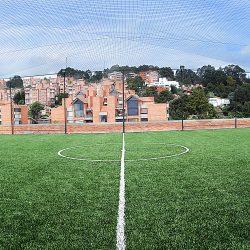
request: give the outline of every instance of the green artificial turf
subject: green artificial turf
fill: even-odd
[[[191,151],[181,156],[158,160],[126,161],[126,224],[125,229],[127,249],[249,249],[249,180],[250,158],[250,129],[233,129],[231,130],[166,132],[132,133],[126,134],[126,160],[133,160],[143,158],[161,157],[181,153],[184,149],[169,144],[184,145]],[[90,135],[34,135],[0,136],[0,249],[115,249],[118,201],[121,146],[122,136],[117,134]],[[118,160],[118,162],[95,162],[71,160],[57,156],[57,152],[65,148],[71,148],[63,153],[70,157],[98,160]]]

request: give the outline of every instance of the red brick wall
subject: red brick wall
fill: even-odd
[[[157,131],[181,130],[181,121],[165,121],[163,122],[158,122],[130,123],[126,123],[126,130],[129,132]],[[68,133],[97,133],[122,132],[122,124],[111,124],[106,123],[102,124],[92,124],[76,125],[68,124]],[[212,129],[227,128],[234,128],[234,119],[228,119],[218,120],[192,120],[184,121],[184,130]],[[19,134],[34,133],[38,134],[51,133],[64,133],[64,125],[62,124],[35,125],[28,124],[30,125],[19,125],[15,126],[15,134]],[[237,119],[237,126],[240,128],[246,127],[250,127],[250,119]],[[11,127],[2,125],[0,128],[0,134],[11,134]]]

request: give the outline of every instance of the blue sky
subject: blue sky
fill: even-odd
[[[61,68],[65,67],[65,58],[68,57],[68,65],[75,68],[98,70],[117,64],[135,65],[148,64],[177,68],[181,65],[194,69],[204,65],[211,64],[217,67],[229,64],[238,64],[250,72],[250,0],[195,0],[191,1],[183,0],[165,0],[161,1],[149,0],[93,0],[89,1],[79,0],[41,0],[37,1],[25,0],[0,0],[1,17],[0,22],[0,77],[5,77],[17,74],[22,75],[44,74],[57,72]]]

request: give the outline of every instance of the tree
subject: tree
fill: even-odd
[[[212,83],[213,84],[222,82],[218,77],[216,74],[217,73],[215,68],[213,66],[209,65],[208,66],[204,66],[200,68],[197,70],[197,74],[201,80],[202,85],[205,87],[207,87],[207,85]],[[226,75],[224,80],[225,82],[226,77]],[[221,72],[223,73],[222,70]]]
[[[230,77],[234,78],[237,83],[238,84],[242,84],[246,78],[246,75],[245,70],[240,67],[241,66],[235,65],[230,65],[226,66],[223,70],[227,76],[232,76]]]
[[[84,79],[88,80],[91,76],[91,71],[87,70],[88,71],[84,71],[68,67],[65,70],[65,76],[68,77],[73,77],[77,79]],[[64,69],[62,69],[58,72],[58,76],[63,77],[64,77]]]
[[[232,116],[234,116],[236,112],[238,118],[239,117],[250,117],[250,85],[249,83],[245,83],[240,86],[237,87],[234,92],[230,93],[228,96],[230,103],[229,107],[225,107],[223,111],[225,115]]]
[[[96,82],[100,81],[103,77],[103,75],[102,71],[96,71],[94,75],[90,77],[89,82]]]
[[[25,92],[22,90],[18,92],[14,95],[13,100],[15,104],[17,104],[21,105],[25,104]]]
[[[181,68],[176,71],[176,80],[182,84],[187,85],[193,85],[199,82],[199,78],[196,74],[195,72],[190,69]]]
[[[216,116],[216,111],[215,111],[213,106],[209,103],[205,93],[203,89],[199,87],[200,88],[194,88],[192,93],[189,97],[188,102],[188,109],[190,114],[193,115],[197,116],[200,119],[212,118]]]
[[[148,65],[140,65],[138,68],[138,72],[144,71],[155,70],[159,70],[159,67],[158,66]]]
[[[177,94],[178,92],[178,90],[176,86],[172,85],[171,86],[171,93],[173,94]]]
[[[197,74],[200,78],[202,84],[205,88],[206,93],[211,92],[212,92],[217,96],[224,98],[225,98],[232,92],[240,85],[247,81],[246,77],[245,70],[240,67],[237,65],[229,65],[224,68],[220,68],[216,70],[215,68],[210,65],[206,66],[204,66],[201,68],[197,70]]]
[[[169,111],[171,119],[178,120],[182,119],[186,119],[189,117],[188,104],[187,106],[188,100],[188,95],[182,95],[180,97],[169,102]]]
[[[173,70],[169,67],[164,67],[159,69],[159,73],[161,77],[166,77],[168,79],[173,80],[174,78],[174,74]]]
[[[44,108],[44,106],[39,102],[35,102],[31,104],[29,108],[29,115],[32,119],[34,123],[37,123],[39,118],[41,117],[41,112]]]
[[[23,88],[23,81],[21,77],[19,76],[15,76],[9,80],[6,84],[6,85],[9,89],[11,85],[12,88]]]
[[[144,82],[141,77],[137,76],[134,78],[128,78],[127,81],[127,88],[133,90],[135,90],[136,94],[139,94],[137,95],[141,96],[146,87],[146,86]]]
[[[67,93],[63,94],[65,93],[61,93],[57,95],[56,94],[56,98],[55,105],[62,105],[62,99],[64,98],[68,98],[69,96],[69,94]]]
[[[157,104],[158,103],[166,103],[174,99],[174,98],[171,92],[167,90],[163,90],[165,91],[161,91],[158,96],[157,96],[155,100]]]
[[[186,95],[183,95],[179,98],[172,101],[170,101],[170,115],[172,119],[180,119],[182,118],[186,119],[190,117],[196,117],[199,119],[205,119],[217,117],[217,115],[216,111],[213,106],[209,103],[205,93],[203,89],[201,88],[195,88],[194,87],[193,92],[190,96]]]
[[[153,86],[149,86],[151,87],[146,87],[143,92],[142,95],[142,96],[147,97],[152,97],[156,98],[158,95],[157,88]]]

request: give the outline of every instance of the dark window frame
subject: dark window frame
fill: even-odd
[[[127,110],[128,116],[138,116],[139,114],[139,103],[137,98],[133,97],[127,100]]]

